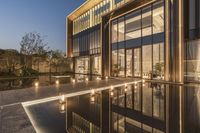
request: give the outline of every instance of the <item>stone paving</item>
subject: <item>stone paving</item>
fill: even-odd
[[[50,97],[57,96],[61,93],[64,94],[68,94],[81,91],[87,90],[93,88],[102,88],[107,86],[130,82],[134,81],[134,79],[131,79],[123,78],[121,79],[114,79],[95,81],[91,81],[87,83],[86,82],[76,83],[75,84],[71,83],[62,85],[59,85],[59,87],[53,86],[48,86],[35,88],[35,87],[17,90],[4,91],[0,92],[0,133],[34,133],[35,131],[21,103],[24,102],[41,99]]]

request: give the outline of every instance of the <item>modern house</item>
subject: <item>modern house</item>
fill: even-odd
[[[117,77],[133,77],[149,79],[162,80],[181,83],[193,81],[198,82],[200,78],[200,39],[199,41],[200,34],[199,30],[200,26],[200,17],[199,0],[88,0],[67,17],[67,56],[73,58],[73,67],[75,73],[84,74]]]
[[[74,73],[78,74],[93,75],[98,75],[104,77],[120,77],[125,78],[130,77],[140,79],[146,79],[156,81],[167,81],[168,85],[156,84],[152,83],[144,85],[142,83],[128,86],[129,90],[125,92],[124,87],[116,88],[113,92],[113,97],[109,96],[110,91],[101,93],[102,102],[96,104],[100,113],[99,121],[95,123],[94,116],[86,117],[93,113],[83,114],[87,111],[80,112],[79,107],[90,107],[89,103],[83,101],[79,98],[71,100],[79,103],[70,108],[72,123],[68,123],[69,127],[74,125],[80,132],[89,131],[90,127],[95,128],[94,132],[114,132],[143,133],[178,133],[199,132],[199,125],[191,120],[199,121],[197,108],[192,108],[191,102],[199,107],[199,88],[195,87],[185,87],[186,83],[200,83],[200,0],[88,0],[74,11],[67,17],[67,56],[73,60],[73,65]],[[109,118],[109,126],[103,128],[108,120],[105,118]],[[90,119],[86,122],[87,126],[84,125],[86,119]],[[105,113],[108,107],[110,112]],[[102,112],[109,115],[105,117]],[[88,126],[93,122],[94,125]]]

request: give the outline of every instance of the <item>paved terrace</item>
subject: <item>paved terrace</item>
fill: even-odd
[[[0,92],[0,133],[35,133],[34,127],[32,125],[22,105],[23,101],[24,102],[38,101],[36,103],[45,99],[53,98],[56,99],[60,93],[67,95],[71,95],[72,96],[77,94],[78,95],[82,92],[86,92],[90,90],[92,88],[102,90],[100,89],[105,88],[112,85],[116,86],[120,84],[129,83],[133,82],[134,79],[129,79],[125,78],[123,79],[115,79],[103,80],[86,82],[78,83],[72,83],[56,86],[47,86],[35,88],[35,87],[17,90],[4,91]]]

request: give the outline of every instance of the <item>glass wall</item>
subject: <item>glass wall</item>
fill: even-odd
[[[159,79],[164,80],[164,1],[162,0],[157,2],[156,2],[147,6],[125,15],[112,21],[112,29],[111,31],[112,41],[111,45],[112,49],[112,56],[112,64],[113,62],[111,70],[112,76],[124,76],[128,77],[130,76],[146,78],[151,79]],[[124,69],[124,63],[126,67]],[[121,55],[126,55],[124,57]]]
[[[114,9],[121,5],[122,5],[127,2],[131,0],[103,0],[103,1],[96,5],[92,8],[84,13],[73,21],[73,34],[76,34],[87,29],[96,25],[100,23],[101,23],[101,16],[105,13],[109,12],[109,11]]]
[[[100,133],[100,128],[92,123],[85,119],[79,115],[73,112],[72,113],[72,127],[76,130],[81,133]]]
[[[136,11],[132,13],[125,16],[126,20],[126,40],[128,40],[141,37],[141,10],[137,10],[139,11]]]
[[[125,75],[125,50],[124,49],[120,49],[119,51],[118,49],[118,67],[119,73],[118,71],[118,76],[124,77]]]
[[[142,64],[143,74],[143,78],[151,78],[152,74],[152,45],[146,45],[142,46]]]
[[[164,43],[156,43],[158,44],[154,44],[153,47],[153,75],[152,75],[154,79],[164,79]]]
[[[92,59],[93,64],[92,65],[92,74],[99,75],[101,75],[101,56],[93,56]]]
[[[188,81],[195,81],[199,82],[200,80],[200,39],[196,40],[188,41],[186,44],[185,61],[185,79]]]
[[[128,117],[126,117],[117,113],[113,112],[112,113],[112,122],[113,120],[112,127],[112,131],[116,133],[164,133],[164,132],[158,129],[154,128],[150,126],[135,120]]]
[[[74,36],[73,37],[73,57],[79,56],[82,55],[88,55],[97,54],[101,52],[100,45],[100,27],[94,27],[94,28],[87,31],[85,31],[82,33],[78,34]]]
[[[134,51],[134,76],[136,77],[140,77],[141,75],[141,48],[135,48]]]
[[[127,86],[127,90],[125,93],[124,88],[125,87],[119,87],[114,89],[113,92],[112,100],[112,104],[120,107],[125,108],[133,109],[133,110],[141,112],[144,115],[155,118],[160,120],[164,120],[165,112],[165,85],[149,83],[136,83],[138,84],[129,85]]]
[[[133,67],[132,69],[133,65],[132,59],[133,61],[132,56],[133,56],[132,49],[128,49],[127,51],[126,49],[126,76],[128,77],[132,77],[132,73]]]
[[[77,58],[75,62],[75,73],[88,74],[90,73],[90,61],[89,57],[83,57],[81,58]]]

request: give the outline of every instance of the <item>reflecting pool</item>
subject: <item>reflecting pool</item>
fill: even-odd
[[[51,132],[54,129],[59,129],[59,132],[80,133],[200,133],[200,85],[177,85],[157,83],[142,81],[131,84],[126,84],[116,87],[108,87],[111,89],[104,89],[100,91],[93,89],[90,93],[69,97],[66,95],[59,100],[54,101],[38,105],[34,105],[27,107],[31,116],[33,116],[35,122],[39,125],[40,129],[48,129],[43,131],[45,132],[52,128]],[[40,115],[36,115],[37,113],[38,109]],[[49,116],[46,120],[47,114],[49,114]],[[50,123],[54,120],[54,124]]]

